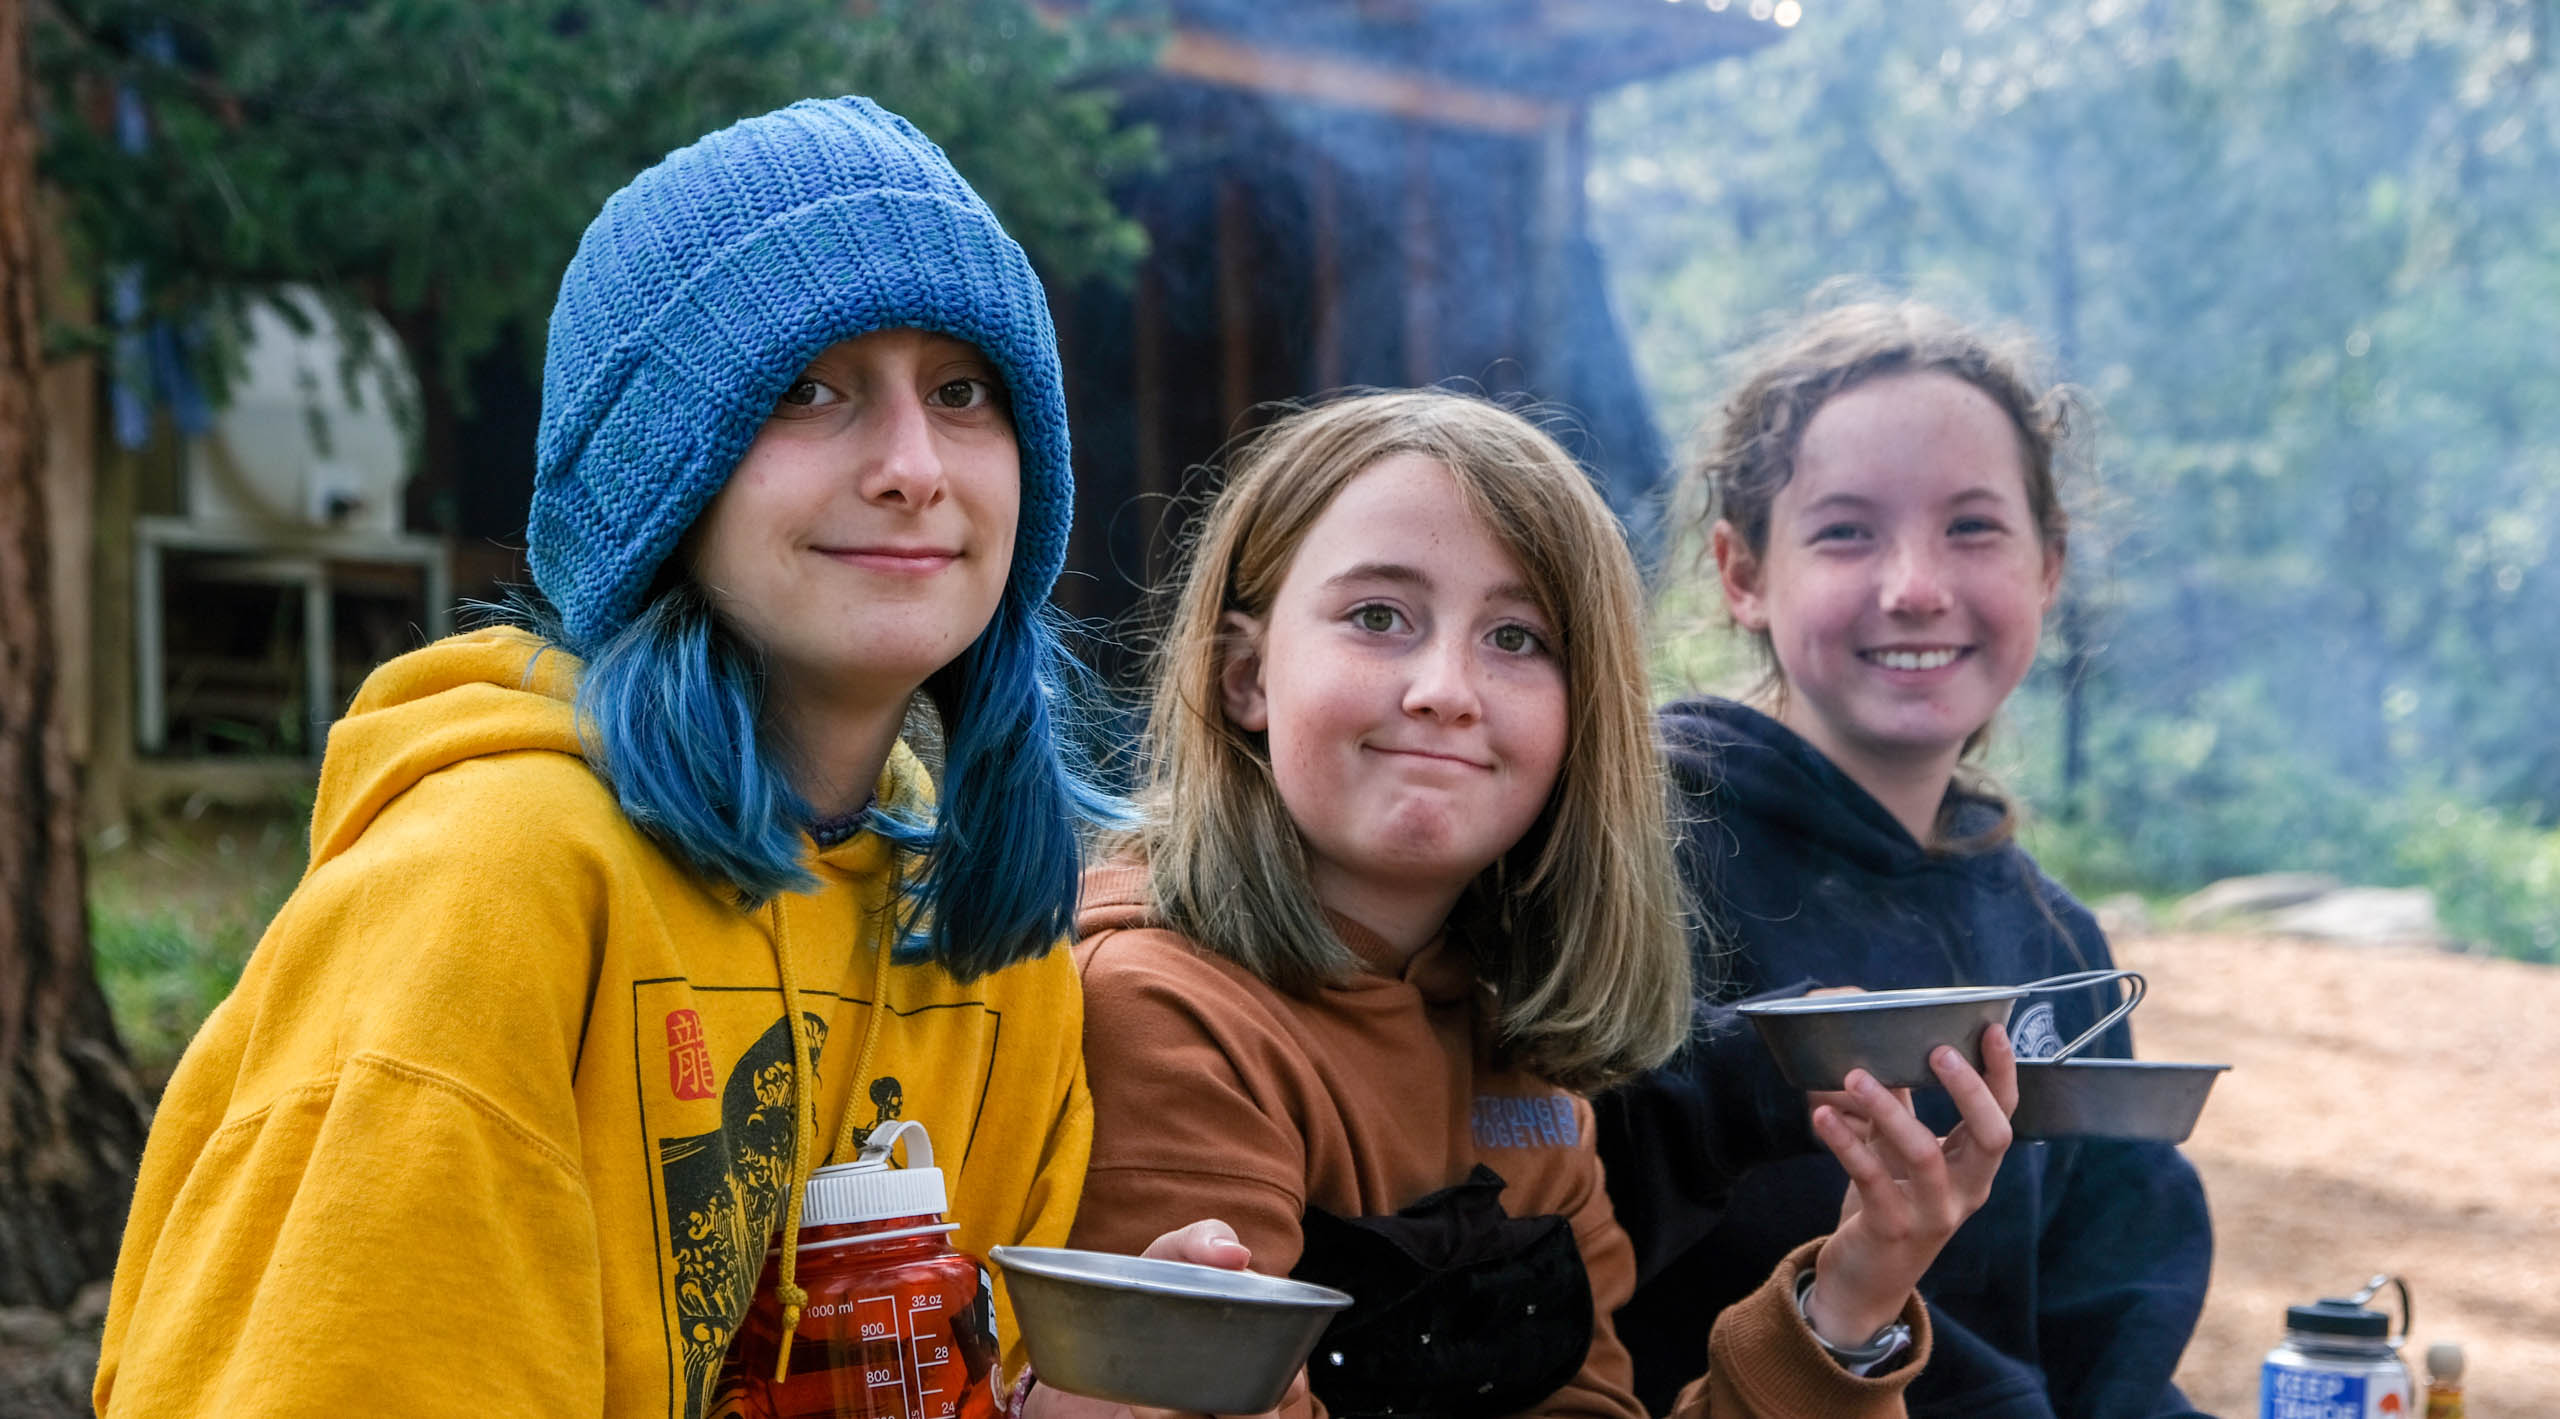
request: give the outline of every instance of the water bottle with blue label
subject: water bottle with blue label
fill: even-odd
[[[2411,1306],[2408,1286],[2397,1277],[2377,1276],[2353,1296],[2288,1307],[2284,1342],[2268,1353],[2262,1367],[2260,1419],[2415,1419],[2416,1393],[2413,1375],[2398,1353],[2410,1325]],[[2400,1332],[2392,1334],[2386,1313],[2364,1306],[2386,1286],[2396,1288],[2400,1299]]]

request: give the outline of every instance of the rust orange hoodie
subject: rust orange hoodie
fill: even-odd
[[[1095,1110],[1093,1150],[1073,1244],[1132,1253],[1166,1229],[1209,1216],[1232,1224],[1261,1272],[1286,1275],[1299,1266],[1309,1208],[1345,1217],[1382,1217],[1463,1180],[1481,1163],[1502,1179],[1501,1209],[1512,1217],[1566,1217],[1589,1282],[1591,1344],[1578,1372],[1527,1413],[1637,1419],[1629,1362],[1609,1319],[1633,1290],[1633,1256],[1604,1190],[1588,1102],[1500,1061],[1480,987],[1464,950],[1445,939],[1427,946],[1396,972],[1366,972],[1303,999],[1286,995],[1159,923],[1147,903],[1144,868],[1121,862],[1088,873],[1076,930],[1086,1001],[1086,1064]],[[1861,1379],[1834,1363],[1797,1312],[1793,1284],[1819,1243],[1790,1254],[1758,1292],[1713,1320],[1710,1373],[1688,1387],[1674,1411],[1686,1419],[1792,1416],[1863,1419],[1902,1414],[1901,1390],[1927,1357],[1927,1319],[1916,1295],[1905,1308],[1917,1345],[1889,1374]],[[1355,953],[1378,959],[1382,945],[1340,917],[1335,927]],[[1286,1419],[1323,1419],[1321,1401],[1300,1398]]]

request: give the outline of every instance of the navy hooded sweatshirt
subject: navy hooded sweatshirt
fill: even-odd
[[[1883,988],[2020,983],[2113,963],[2093,916],[2011,843],[1973,854],[1928,853],[1884,807],[1808,743],[1770,717],[1726,700],[1676,703],[1661,714],[1669,766],[1684,812],[1679,864],[1713,933],[1695,937],[1702,977],[1717,986],[1691,1045],[1677,1059],[1599,1099],[1599,1141],[1615,1210],[1637,1248],[1639,1288],[1617,1323],[1635,1362],[1638,1394],[1656,1413],[1703,1363],[1713,1315],[1750,1292],[1790,1248],[1835,1228],[1847,1177],[1811,1132],[1806,1105],[1729,1002],[1835,985]],[[1985,1204],[1955,1235],[1920,1284],[1937,1330],[1933,1357],[1906,1394],[1913,1419],[2167,1419],[2198,1414],[2170,1381],[2203,1305],[2212,1247],[2199,1177],[2172,1146],[2073,1139],[2013,1144]],[[2113,1005],[2115,985],[2022,1000],[2010,1024],[2021,1058],[2052,1054]],[[1964,797],[1947,805],[1957,840],[1997,825],[1998,804]],[[1942,1134],[1958,1119],[1944,1091],[1920,1090],[1916,1108]],[[2088,1052],[2129,1057],[2130,1033],[2119,1023]]]

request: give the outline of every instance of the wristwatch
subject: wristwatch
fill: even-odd
[[[1855,1376],[1864,1377],[1912,1345],[1912,1329],[1907,1323],[1898,1320],[1888,1324],[1861,1346],[1846,1348],[1834,1346],[1815,1330],[1814,1338],[1837,1364]],[[1811,1329],[1809,1300],[1815,1281],[1814,1269],[1807,1267],[1799,1272],[1795,1287],[1796,1308]]]

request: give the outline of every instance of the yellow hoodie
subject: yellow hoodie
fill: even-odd
[[[577,662],[513,630],[447,639],[377,669],[329,740],[305,877],[181,1062],[156,1115],[117,1269],[94,1396],[99,1415],[699,1416],[796,1178],[797,1071],[784,1014],[785,959],[808,1030],[817,1139],[895,1118],[922,1121],[947,1172],[957,1247],[1065,1240],[1091,1144],[1077,977],[1063,950],[963,985],[935,966],[884,963],[882,912],[894,867],[886,844],[866,833],[809,858],[821,886],[748,914],[637,831],[579,754],[570,704]],[[901,745],[877,789],[883,805],[929,793],[922,769]],[[1018,1339],[999,1288],[1006,1375],[1019,1368]]]

